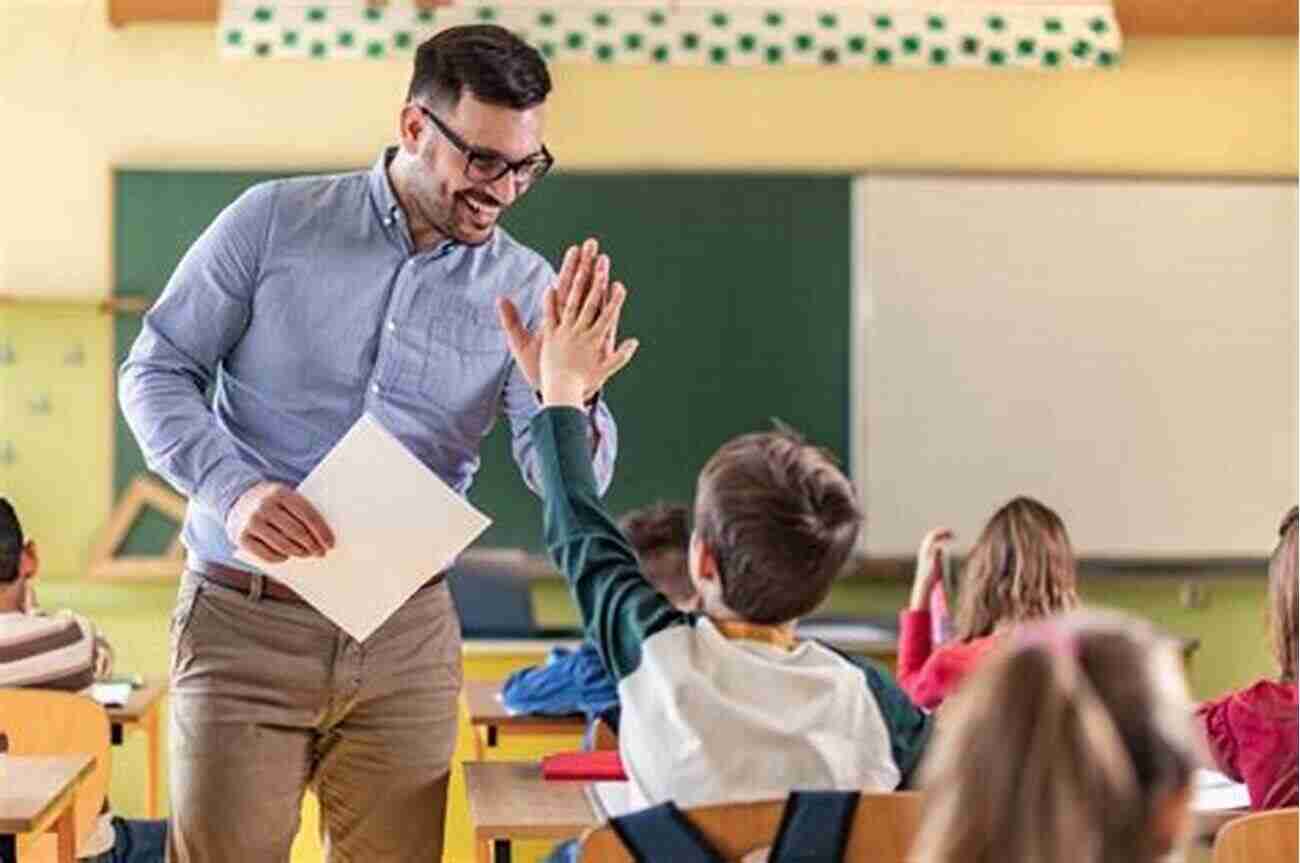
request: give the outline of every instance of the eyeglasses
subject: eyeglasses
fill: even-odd
[[[518,184],[526,187],[542,179],[554,164],[554,158],[544,145],[539,153],[511,162],[496,152],[475,147],[467,142],[451,129],[426,107],[417,105],[420,110],[449,142],[466,157],[465,176],[474,182],[493,183],[510,171]]]

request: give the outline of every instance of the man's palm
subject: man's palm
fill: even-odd
[[[554,286],[559,307],[563,309],[571,291],[578,291],[580,299],[593,289],[603,294],[609,278],[609,262],[607,257],[599,256],[599,243],[594,239],[587,239],[581,247],[570,247],[566,252]],[[503,298],[498,301],[499,320],[505,332],[510,350],[531,388],[536,391],[540,389],[540,355],[543,338],[543,327],[540,321],[533,332],[528,331],[513,301]],[[606,345],[604,358],[608,359],[614,348],[614,333]],[[587,397],[594,395],[594,389]]]
[[[510,350],[531,388],[537,390],[540,385],[540,354],[542,342],[542,327],[538,327],[535,332],[528,332],[514,304],[508,299],[500,300],[499,311],[502,326],[505,331]]]

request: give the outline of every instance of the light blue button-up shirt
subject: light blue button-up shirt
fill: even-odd
[[[278,180],[253,187],[222,212],[186,253],[156,304],[145,316],[142,331],[120,373],[118,398],[149,466],[190,498],[183,536],[191,566],[216,563],[247,569],[226,534],[225,519],[235,500],[258,481],[273,480],[295,486],[313,469],[365,411],[373,415],[428,467],[463,494],[479,466],[480,443],[500,414],[510,422],[515,460],[530,488],[539,489],[529,421],[540,405],[509,351],[494,308],[497,297],[510,297],[531,327],[555,273],[545,260],[497,227],[488,243],[475,247],[447,241],[428,251],[417,252],[387,175],[388,150],[368,172]],[[595,468],[604,490],[611,479],[617,444],[615,423],[602,401],[592,411]],[[214,384],[210,404],[203,393]]]

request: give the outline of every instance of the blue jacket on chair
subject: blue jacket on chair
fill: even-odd
[[[512,712],[554,716],[581,713],[586,715],[588,721],[620,704],[616,682],[605,668],[597,650],[590,642],[584,641],[577,649],[557,647],[550,651],[545,664],[517,671],[509,677],[502,688],[502,703]]]

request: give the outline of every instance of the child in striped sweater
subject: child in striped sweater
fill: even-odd
[[[87,690],[98,676],[105,676],[111,668],[112,651],[88,618],[68,612],[48,615],[37,610],[32,583],[39,570],[39,558],[35,542],[25,537],[15,510],[8,500],[0,497],[0,687],[28,687],[78,691]],[[78,838],[77,849],[81,859],[100,863],[163,863],[167,822],[122,819],[105,810],[90,835]],[[0,836],[0,863],[12,863],[15,854],[12,837]]]

